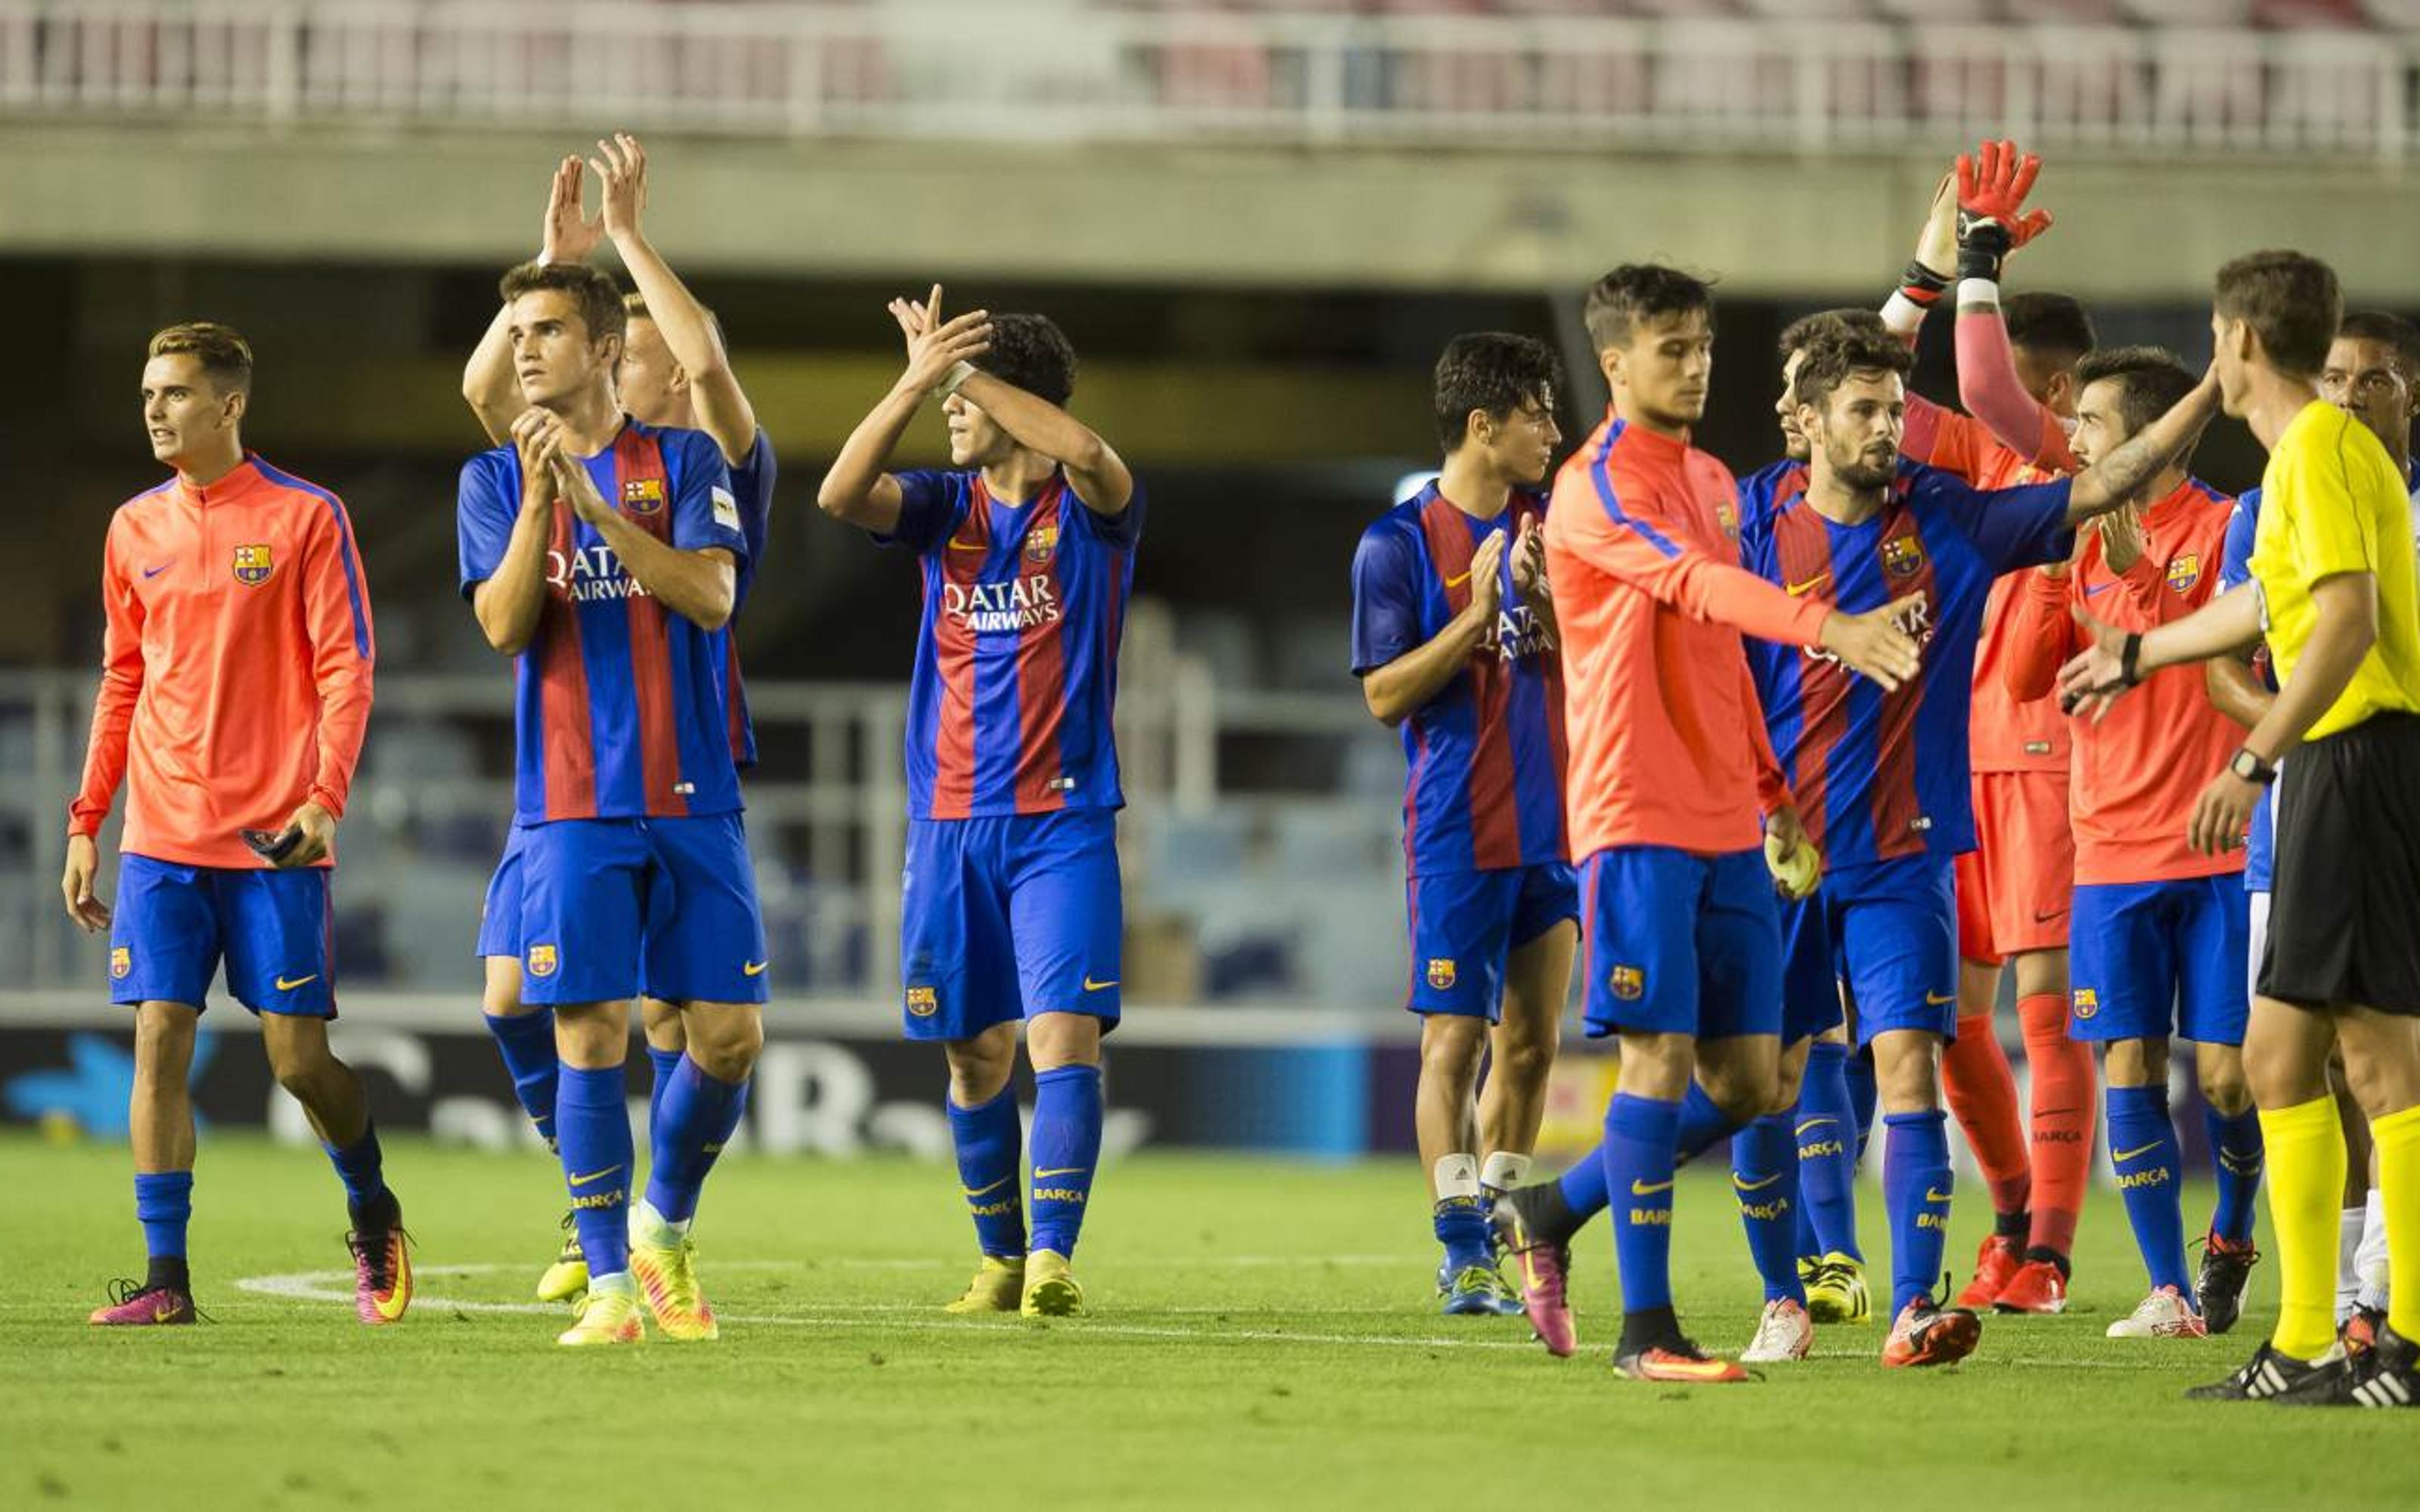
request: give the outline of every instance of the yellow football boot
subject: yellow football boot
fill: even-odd
[[[1017,1312],[1024,1287],[1027,1261],[1022,1257],[1005,1257],[985,1255],[964,1295],[943,1305],[943,1311],[955,1315]]]
[[[1026,1257],[1020,1313],[1029,1318],[1078,1317],[1084,1313],[1083,1292],[1070,1273],[1067,1257],[1051,1250],[1034,1250]]]

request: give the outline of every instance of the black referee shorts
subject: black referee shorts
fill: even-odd
[[[2257,980],[2259,995],[2305,1008],[2357,1006],[2420,1017],[2420,714],[2386,713],[2295,749],[2284,764],[2275,831],[2273,891],[2268,936]]]

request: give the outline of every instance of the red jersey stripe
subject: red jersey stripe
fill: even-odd
[[[1016,656],[1019,731],[1016,801],[1020,814],[1063,809],[1066,797],[1058,746],[1065,702],[1065,654],[1058,624],[1036,622],[1019,629]],[[1069,497],[1063,486],[1054,486],[1047,513],[1038,512],[1025,533],[1029,545],[1019,569],[1026,577],[1047,579],[1047,602],[1064,604],[1069,600],[1060,575],[1062,557],[1056,547]],[[1034,546],[1046,538],[1052,544],[1044,562],[1032,559]]]
[[[1875,855],[1881,860],[1925,853],[1929,838],[1917,824],[1925,816],[1917,787],[1916,727],[1926,682],[1919,675],[1883,697],[1878,733],[1877,766],[1869,798]],[[1929,620],[1941,612],[1941,593],[1931,557],[1913,515],[1904,515],[1881,545],[1882,561],[1895,605],[1919,597]]]
[[[682,815],[688,813],[687,796],[679,792],[681,764],[674,702],[674,680],[666,609],[659,599],[634,593],[624,600],[628,613],[631,681],[639,721],[639,752],[646,812],[654,815]],[[626,425],[615,441],[614,475],[628,499],[632,482],[654,480],[659,498],[668,496],[662,455],[655,439]],[[660,541],[670,542],[670,509],[660,505],[650,514],[626,508],[625,517]]]
[[[1850,673],[1836,657],[1797,655],[1803,723],[1788,779],[1807,837],[1820,850],[1826,842],[1831,764],[1835,748],[1847,733]],[[1786,587],[1794,587],[1826,599],[1838,592],[1837,565],[1824,518],[1811,509],[1797,509],[1783,517],[1775,536]]]
[[[541,727],[545,732],[545,813],[548,820],[593,816],[597,810],[597,781],[587,675],[577,614],[568,601],[550,593],[542,609],[542,622],[536,640],[539,662]],[[558,561],[566,559],[572,549],[571,511],[560,501],[556,504],[551,548]]]
[[[971,812],[975,777],[976,693],[975,677],[976,633],[949,613],[937,613],[935,618],[935,656],[941,689],[934,748],[936,761],[931,810],[933,819],[964,819]],[[950,586],[965,590],[978,581],[993,543],[989,495],[978,475],[972,482],[967,517],[939,553],[939,573],[945,598]]]

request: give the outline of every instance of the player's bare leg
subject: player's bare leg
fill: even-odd
[[[960,1315],[1018,1311],[1023,1292],[1027,1245],[1024,1214],[1022,1130],[1016,1105],[1006,1100],[1018,1049],[1017,1024],[1004,1021],[974,1036],[942,1042],[949,1080],[948,1113],[954,1126],[982,1120],[980,1129],[953,1129],[959,1154],[962,1192],[976,1228],[981,1254],[978,1268],[966,1291],[943,1309]]]
[[[1027,1047],[1037,1087],[1032,1143],[1032,1180],[1030,1196],[1032,1227],[1019,1309],[1026,1317],[1074,1317],[1085,1311],[1082,1290],[1070,1273],[1070,1260],[1085,1217],[1097,1169],[1104,1111],[1100,1064],[1102,1020],[1089,1013],[1061,1011],[1037,1013],[1027,1022]]]
[[[1980,1319],[1967,1307],[1942,1307],[1931,1294],[1935,1277],[1942,1273],[1953,1187],[1940,1084],[1941,1038],[1922,1029],[1893,1029],[1871,1038],[1885,1132],[1884,1187],[1893,1239],[1893,1327],[1881,1354],[1885,1365],[1909,1366],[1948,1364],[1970,1354],[1979,1339]]]
[[[199,1013],[195,1006],[147,1000],[136,1007],[134,1076],[129,1103],[130,1134],[138,1195],[137,1216],[145,1225],[151,1251],[144,1283],[118,1282],[111,1304],[91,1313],[91,1323],[111,1326],[190,1323],[195,1317],[184,1245],[196,1143],[190,1090],[190,1074]]]
[[[356,1314],[364,1323],[381,1324],[397,1321],[408,1308],[413,1284],[400,1207],[383,1179],[382,1157],[371,1122],[365,1088],[355,1072],[334,1055],[329,1043],[326,1019],[264,1012],[258,1018],[270,1068],[278,1084],[301,1104],[346,1185],[351,1227],[346,1238],[356,1266]]]
[[[556,1006],[553,1020],[562,1071],[557,1117],[558,1146],[577,1228],[591,1274],[573,1326],[558,1335],[558,1343],[574,1346],[633,1344],[644,1339],[644,1306],[629,1270],[628,1221],[635,1155],[624,1089],[630,1004],[619,1001]]]
[[[2242,1292],[2259,1255],[2252,1241],[2253,1208],[2264,1162],[2255,1121],[2247,1118],[2255,1110],[2240,1046],[2201,1042],[2195,1045],[2196,1076],[2202,1096],[2211,1111],[2213,1134],[2229,1124],[2243,1127],[2251,1137],[2231,1141],[2222,1135],[2213,1137],[2212,1156],[2222,1187],[2221,1212],[2213,1218],[2195,1285],[2195,1301],[2210,1334],[2228,1332],[2241,1315]]]
[[[1547,1083],[1558,1050],[1560,1016],[1567,997],[1578,934],[1576,924],[1566,919],[1510,953],[1499,1022],[1491,1032],[1491,1068],[1478,1113],[1482,1141],[1490,1158],[1499,1153],[1520,1156],[1525,1169],[1488,1184],[1508,1189],[1521,1180],[1543,1122]]]
[[[659,1329],[669,1340],[700,1341],[719,1337],[719,1327],[696,1275],[696,1246],[690,1233],[702,1187],[744,1113],[749,1079],[763,1046],[762,1010],[755,1004],[695,1002],[678,1006],[649,1001],[642,1009],[668,1009],[669,1033],[660,1017],[648,1043],[677,1036],[686,1045],[670,1073],[659,1072],[650,1124],[651,1166],[645,1195],[632,1207],[629,1228],[631,1272]]]
[[[1958,1038],[1944,1053],[1943,1081],[1948,1105],[1982,1169],[1991,1197],[1995,1226],[1978,1250],[1974,1275],[1958,1295],[1961,1306],[1989,1308],[2024,1263],[2030,1230],[2031,1171],[2026,1129],[2018,1113],[2015,1076],[2000,1041],[1995,1019],[2001,971],[1997,965],[1962,960],[1958,980]]]
[[[1433,1012],[1422,1018],[1419,1073],[1415,1093],[1415,1133],[1431,1196],[1434,1233],[1445,1251],[1436,1280],[1448,1316],[1497,1316],[1497,1290],[1490,1257],[1472,1098],[1488,1041],[1486,1020],[1476,1015]],[[1500,1065],[1493,1083],[1503,1079]]]

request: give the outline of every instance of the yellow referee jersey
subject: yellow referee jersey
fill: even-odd
[[[2415,563],[2411,500],[2404,481],[2379,440],[2349,414],[2324,402],[2313,401],[2290,423],[2271,454],[2264,474],[2260,510],[2250,570],[2264,593],[2267,641],[2280,683],[2291,679],[2318,618],[2310,588],[2321,579],[2350,571],[2370,572],[2377,580],[2379,636],[2345,689],[2308,732],[2305,740],[2335,734],[2384,711],[2420,712],[2420,563]]]

